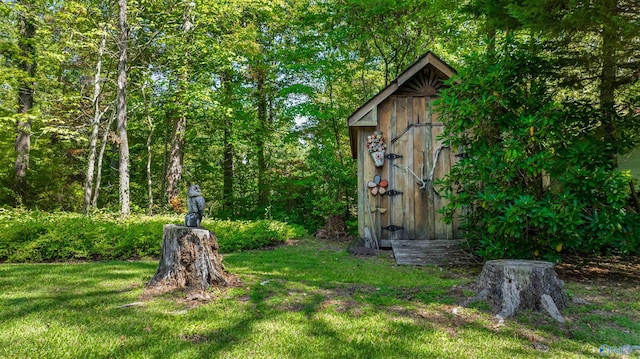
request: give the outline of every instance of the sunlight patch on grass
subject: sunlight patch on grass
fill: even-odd
[[[619,345],[640,343],[637,304],[637,286],[616,287],[613,295],[600,286],[594,304],[571,306],[563,311],[569,321],[561,326],[540,313],[525,313],[499,326],[486,304],[463,309],[457,306],[457,301],[473,293],[460,288],[474,279],[474,275],[459,269],[451,270],[434,267],[399,267],[386,257],[360,258],[348,256],[344,250],[315,241],[302,241],[295,245],[264,251],[249,251],[224,255],[227,269],[242,279],[244,285],[224,290],[212,289],[213,302],[197,306],[183,300],[179,292],[145,301],[143,305],[122,306],[139,301],[145,284],[154,273],[158,262],[100,262],[96,263],[0,265],[0,358],[75,358],[80,357],[125,358],[189,358],[204,357],[227,358],[463,358],[581,358],[595,356],[600,344]],[[590,294],[586,284],[568,283],[573,295]]]

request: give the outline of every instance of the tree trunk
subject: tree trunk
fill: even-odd
[[[146,93],[145,89],[146,83],[142,87],[142,93],[146,117],[149,128],[149,134],[147,138],[147,160],[146,171],[147,179],[148,201],[148,215],[153,215],[153,186],[151,169],[152,157],[152,142],[155,126],[150,115],[149,109],[149,105],[146,97]]]
[[[174,125],[173,134],[170,146],[167,173],[167,191],[169,202],[175,211],[179,207],[175,202],[179,196],[179,184],[182,174],[184,139],[186,128],[186,115],[182,109],[180,109],[180,114]]]
[[[96,209],[98,201],[101,182],[103,163],[104,154],[106,147],[108,137],[111,127],[116,115],[114,110],[104,130],[101,148],[98,156],[97,163],[97,170],[95,183],[95,187],[93,193],[91,204]]]
[[[567,295],[563,290],[564,283],[557,277],[553,263],[541,261],[515,260],[494,260],[486,262],[475,284],[479,291],[477,295],[469,300],[466,304],[480,300],[487,300],[494,305],[498,312],[497,317],[502,318],[509,317],[522,310],[529,309],[537,311],[544,309],[547,313],[560,322],[565,322],[559,310],[567,306],[568,299]]]
[[[17,135],[15,143],[16,157],[14,165],[14,189],[21,202],[24,203],[26,192],[26,176],[29,163],[31,127],[31,121],[29,114],[34,102],[34,79],[36,71],[35,48],[33,42],[36,30],[33,19],[30,14],[26,13],[27,9],[23,9],[20,13],[19,20],[19,32],[18,45],[20,49],[20,54],[19,69],[24,73],[20,85],[18,97],[18,106]]]
[[[341,122],[336,118],[335,113],[338,112],[335,108],[334,99],[333,82],[329,79],[327,86],[328,85],[331,116],[329,120],[331,124],[331,128],[333,132],[335,143],[335,154],[338,160],[343,167],[344,163],[342,152],[342,147],[340,139],[340,131],[343,126]]]
[[[163,229],[162,253],[156,273],[147,285],[147,292],[161,294],[169,291],[186,289],[187,293],[199,293],[207,298],[206,291],[212,286],[225,286],[229,284],[228,276],[222,264],[222,259],[218,252],[218,245],[216,235],[204,229],[166,224]]]
[[[168,169],[169,147],[171,134],[169,130],[170,126],[171,119],[171,115],[165,110],[163,118],[164,118],[164,122],[163,129],[164,127],[163,138],[163,148],[162,167],[163,171],[161,179],[160,187],[160,191],[163,195],[161,201],[168,204],[169,202],[167,194],[168,194],[167,187]],[[171,93],[172,89],[173,81],[169,81],[168,86],[168,93]]]
[[[180,72],[176,92],[177,102],[179,114],[174,123],[173,135],[170,148],[167,172],[167,189],[168,199],[170,204],[174,210],[178,210],[179,206],[177,202],[179,195],[179,185],[182,177],[184,148],[187,123],[186,109],[188,101],[188,96],[185,96],[189,74],[188,66],[189,56],[189,51],[187,49]],[[194,3],[189,3],[185,9],[183,17],[183,34],[187,42],[189,41],[189,33],[192,27],[191,10]]]
[[[266,80],[266,71],[260,68],[257,72],[257,92],[256,90],[257,100],[258,130],[256,133],[256,141],[258,172],[258,207],[266,207],[269,202],[269,192],[266,170],[267,172],[266,151],[267,137],[269,133],[267,97]]]
[[[604,139],[606,147],[605,159],[609,164],[613,168],[617,167],[617,152],[616,148],[617,138],[617,127],[615,121],[616,117],[615,110],[615,96],[617,67],[616,50],[618,46],[618,35],[617,24],[611,19],[606,19],[602,29],[602,44],[600,86],[600,104],[603,116],[602,125],[604,133]],[[616,13],[617,0],[603,0],[604,13],[612,15]]]
[[[97,142],[99,130],[99,126],[101,118],[104,113],[100,111],[99,100],[102,62],[102,58],[106,44],[106,29],[103,29],[103,36],[98,51],[98,60],[96,66],[96,70],[94,78],[94,94],[92,99],[93,105],[93,118],[91,122],[92,128],[86,178],[84,198],[85,214],[89,213],[91,206],[91,202],[92,188],[94,177]]]
[[[126,215],[130,214],[129,171],[129,151],[127,131],[127,110],[126,97],[127,57],[128,45],[127,6],[127,0],[118,0],[119,8],[119,30],[120,30],[118,43],[119,53],[120,54],[118,68],[117,95],[117,105],[118,131],[120,151],[119,169],[121,214]]]
[[[223,209],[227,214],[234,209],[233,192],[234,168],[234,156],[233,133],[233,122],[231,116],[225,112],[223,127],[223,202],[222,200]],[[230,73],[225,73],[222,78],[225,95],[225,106],[231,107],[233,103],[232,92],[232,81]]]

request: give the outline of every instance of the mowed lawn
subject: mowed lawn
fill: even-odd
[[[567,275],[566,287],[571,297],[578,301],[563,311],[568,322],[560,324],[541,314],[525,313],[502,323],[495,319],[487,305],[481,303],[469,308],[461,308],[457,304],[473,294],[467,287],[479,272],[479,268],[398,267],[388,252],[372,258],[354,257],[345,252],[346,244],[303,239],[293,244],[272,249],[241,252],[224,255],[226,269],[241,281],[240,285],[222,290],[212,290],[213,301],[205,303],[184,300],[178,293],[148,300],[141,298],[145,284],[155,272],[158,261],[39,264],[0,264],[0,358],[568,358],[601,357],[600,349],[613,350],[627,345],[639,347],[626,357],[640,357],[640,283],[636,266],[621,266],[616,275],[578,276],[567,267],[559,272]]]

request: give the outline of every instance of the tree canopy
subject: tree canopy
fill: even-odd
[[[476,159],[485,166],[497,158],[481,157],[482,148],[475,148],[463,136],[470,127],[486,147],[500,139],[503,162],[514,164],[494,183],[480,175],[472,180],[483,186],[496,185],[496,194],[520,189],[514,181],[525,181],[526,205],[548,207],[572,201],[563,191],[546,190],[539,180],[547,175],[566,186],[586,186],[570,196],[590,195],[589,208],[607,208],[615,220],[598,218],[610,226],[626,221],[617,217],[627,193],[625,180],[615,174],[616,153],[625,153],[638,143],[640,63],[639,5],[635,0],[443,1],[354,0],[101,1],[4,0],[0,5],[0,204],[48,210],[126,212],[122,203],[124,190],[129,196],[132,213],[182,211],[188,183],[199,182],[209,205],[206,213],[217,218],[271,218],[299,223],[313,230],[328,217],[337,215],[353,220],[356,197],[356,163],[351,159],[346,117],[429,49],[462,72],[460,90],[452,90],[441,103],[449,107],[451,144],[479,151]],[[564,230],[584,229],[585,213]],[[567,218],[558,217],[536,231],[553,229]],[[128,155],[128,181],[122,181]],[[563,160],[576,165],[563,172]],[[614,199],[608,197],[613,190],[624,193]],[[572,216],[556,207],[557,216]],[[605,199],[590,193],[597,188]],[[549,238],[549,246],[561,246]]]

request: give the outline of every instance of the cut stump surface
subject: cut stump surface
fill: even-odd
[[[212,286],[224,286],[228,285],[227,274],[222,263],[222,259],[218,253],[218,244],[215,234],[205,229],[168,224],[163,227],[163,234],[162,253],[156,273],[147,285],[147,292],[162,293],[170,291],[186,289],[190,293],[198,292],[203,293]]]
[[[499,310],[498,317],[503,318],[509,317],[522,310],[528,309],[536,311],[544,310],[557,321],[565,322],[559,311],[567,306],[568,298],[563,289],[564,284],[557,276],[553,263],[541,261],[519,260],[494,260],[486,262],[475,284],[478,290],[478,294],[469,300],[467,304],[480,300],[487,300]]]

